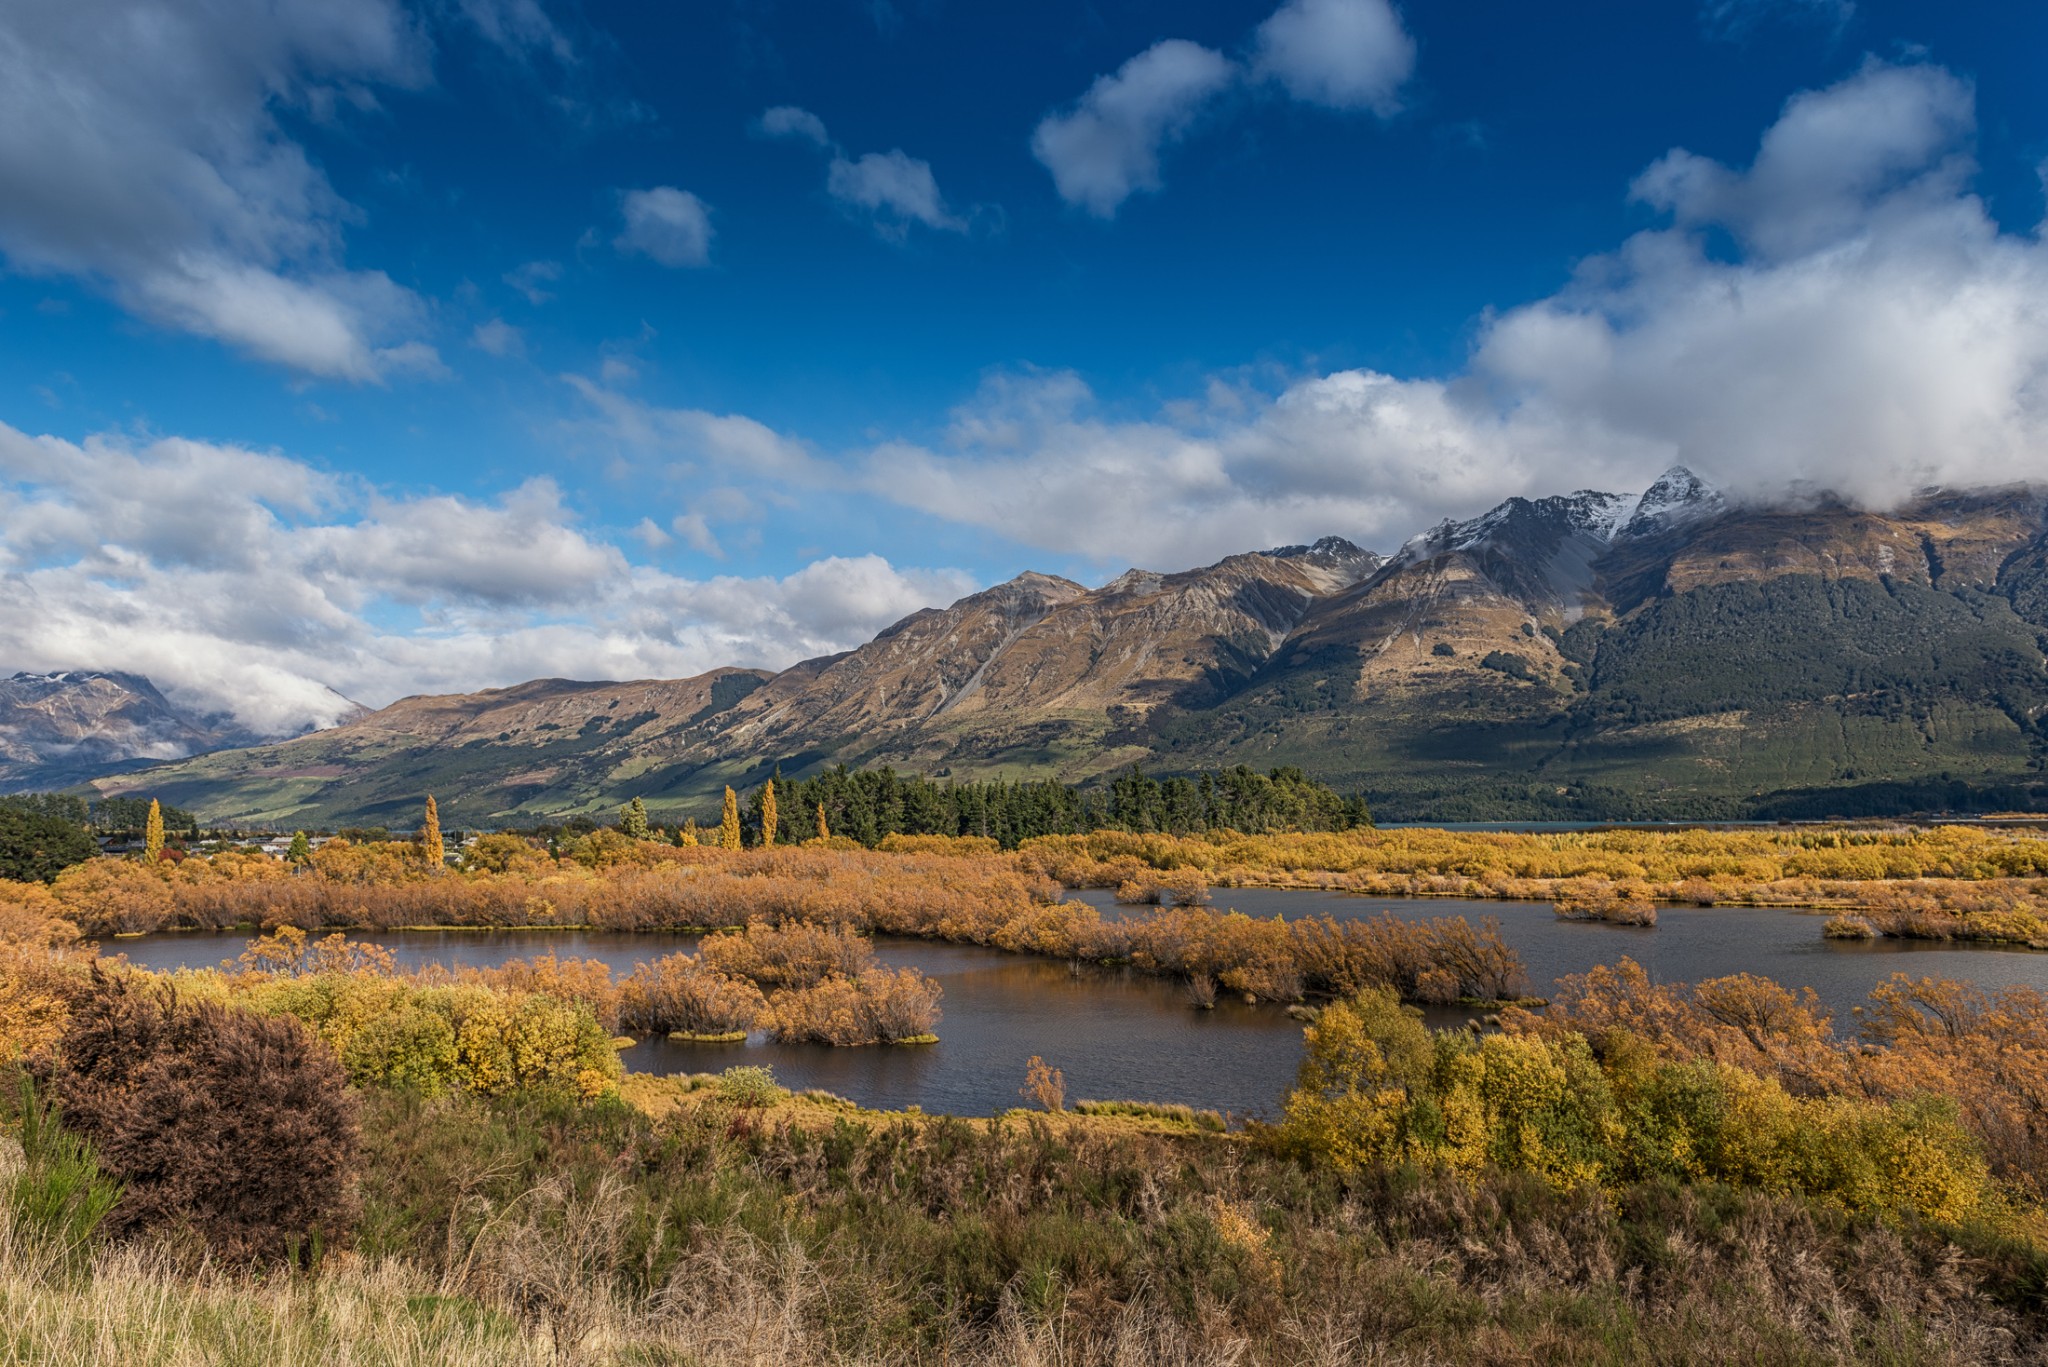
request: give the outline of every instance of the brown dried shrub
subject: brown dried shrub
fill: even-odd
[[[33,1071],[72,1129],[93,1143],[103,1169],[126,1185],[107,1227],[117,1232],[190,1229],[218,1256],[235,1261],[273,1260],[346,1238],[355,1215],[360,1143],[355,1106],[336,1055],[295,1019],[259,1016],[181,997],[169,985],[157,986],[95,969],[75,991],[57,1049],[34,1060]]]

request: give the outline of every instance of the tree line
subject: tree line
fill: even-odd
[[[1051,780],[944,782],[883,768],[854,770],[841,765],[805,779],[775,778],[749,796],[742,822],[747,844],[760,844],[766,813],[773,813],[776,844],[803,842],[819,835],[820,810],[826,832],[872,847],[891,835],[973,836],[991,839],[1007,850],[1033,837],[1109,830],[1187,835],[1227,829],[1252,834],[1286,831],[1334,832],[1372,825],[1364,797],[1346,796],[1290,766],[1262,774],[1246,766],[1157,780],[1135,765],[1105,785],[1084,787]]]

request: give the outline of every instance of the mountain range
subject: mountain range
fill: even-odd
[[[235,746],[247,746],[279,738],[251,731],[228,716],[192,713],[173,704],[146,677],[118,672],[72,671],[51,673],[20,672],[0,679],[0,792],[63,787],[124,770]]]
[[[280,743],[197,755],[137,772],[96,774],[100,792],[152,792],[216,820],[292,825],[409,820],[428,791],[451,819],[482,826],[609,809],[638,794],[659,814],[707,816],[718,789],[835,764],[890,764],[940,777],[1093,779],[1137,763],[1157,772],[1288,764],[1372,799],[1382,818],[1517,819],[1837,814],[2048,803],[2048,488],[1930,491],[1882,514],[1820,496],[1765,507],[1733,501],[1679,467],[1641,493],[1512,498],[1472,521],[1445,521],[1384,557],[1335,536],[1166,575],[1133,569],[1097,589],[1035,572],[902,620],[859,649],[772,672],[730,668],[676,681],[539,681],[468,695],[409,698],[340,726]]]

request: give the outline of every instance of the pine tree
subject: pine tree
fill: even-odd
[[[430,794],[426,799],[423,825],[421,832],[422,851],[429,870],[438,871],[443,868],[445,861],[445,851],[436,802]]]
[[[816,806],[816,839],[822,843],[830,839],[824,804],[821,800]]]
[[[725,790],[719,843],[722,848],[729,850],[741,849],[741,831],[737,796],[731,787],[727,786]]]
[[[776,839],[779,823],[775,783],[772,780],[764,786],[761,799],[761,842],[764,847],[772,847]]]
[[[646,840],[651,836],[646,808],[642,797],[636,796],[621,808],[620,830],[629,838],[636,840]]]
[[[150,803],[145,826],[145,858],[152,863],[158,860],[164,847],[165,837],[163,817],[159,801],[153,798]]]
[[[304,830],[294,832],[286,856],[287,862],[294,866],[302,866],[310,862],[311,852],[310,842]]]
[[[698,846],[700,842],[697,824],[693,818],[687,818],[684,824],[678,833],[677,840],[678,845],[685,848]]]

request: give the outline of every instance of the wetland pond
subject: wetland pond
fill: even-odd
[[[1178,982],[1015,955],[980,947],[877,936],[877,957],[890,966],[915,965],[944,987],[939,1043],[923,1047],[859,1048],[774,1044],[757,1035],[742,1045],[645,1040],[621,1054],[627,1069],[659,1073],[718,1071],[740,1063],[767,1065],[787,1087],[827,1089],[867,1106],[985,1116],[1017,1104],[1028,1058],[1036,1054],[1064,1072],[1068,1098],[1159,1101],[1271,1119],[1292,1082],[1301,1054],[1300,1023],[1275,1006],[1250,1007],[1224,993],[1214,1011],[1195,1011]],[[1836,1016],[1838,1029],[1853,1029],[1849,1011],[1893,973],[1973,980],[1989,988],[2024,984],[2048,991],[2048,953],[1924,941],[1828,941],[1821,938],[1822,915],[1781,909],[1661,907],[1654,930],[1558,921],[1550,903],[1361,897],[1312,891],[1218,888],[1213,905],[1257,916],[1304,916],[1498,919],[1503,937],[1522,957],[1534,993],[1547,996],[1556,978],[1631,956],[1658,981],[1692,981],[1739,972],[1760,973],[1793,988],[1812,987]],[[598,959],[624,975],[637,963],[695,947],[696,936],[655,933],[451,930],[364,934],[393,951],[400,966],[487,966],[553,951],[564,958]],[[109,942],[101,950],[154,970],[214,966],[241,953],[247,932],[161,934]],[[1138,909],[1118,908],[1106,889],[1070,892],[1114,917]],[[1458,1013],[1432,1012],[1433,1024],[1455,1024]]]

